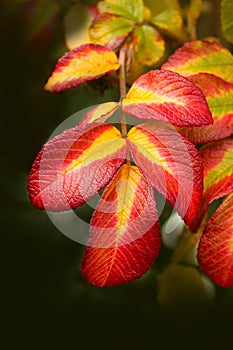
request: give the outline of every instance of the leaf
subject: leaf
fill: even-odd
[[[197,150],[195,146],[168,124],[160,122],[150,122],[133,127],[128,134],[127,142],[134,161],[141,171],[152,184],[169,202],[178,212],[181,217],[183,218],[187,225],[191,224],[197,214],[202,197],[202,190],[203,186],[202,179],[202,164]]]
[[[144,4],[149,8],[152,14],[152,16],[155,16],[167,10],[175,10],[180,11],[180,8],[178,0],[166,0],[160,1],[148,0],[144,0]]]
[[[110,50],[116,50],[124,41],[128,36],[133,29],[133,23],[129,20],[125,18],[110,14],[103,13],[105,14],[99,14],[93,21],[89,30],[89,34],[92,42],[107,46]]]
[[[119,166],[123,163],[126,156],[126,143],[117,129],[111,125],[105,124],[93,126],[93,124],[82,127],[78,126],[67,130],[44,145],[34,162],[28,180],[28,185],[29,195],[32,203],[36,208],[54,211],[60,211],[74,209],[82,205],[91,198],[110,181]]]
[[[100,104],[88,111],[79,125],[83,125],[90,124],[94,122],[100,122],[104,123],[119,107],[120,104],[116,102],[108,102]]]
[[[223,34],[226,40],[227,40],[232,43],[233,43],[233,4],[231,0],[221,0],[221,25]]]
[[[200,274],[196,268],[188,266],[184,266],[176,264],[171,264],[164,270],[159,283],[158,301],[163,310],[169,312],[178,313],[181,318],[184,314],[188,316],[191,310],[193,316],[193,312],[201,311],[196,308],[203,307],[206,302],[206,298],[205,293],[203,282]]]
[[[144,10],[144,5],[142,0],[108,0],[104,1],[100,1],[98,4],[98,8],[100,13],[108,13],[124,17],[131,20],[135,22],[140,22],[143,20]]]
[[[81,265],[82,274],[87,281],[99,287],[124,284],[139,278],[147,271],[158,255],[161,242],[159,231],[159,223],[151,185],[147,181],[140,172],[137,167],[126,164],[120,168],[115,176],[104,192],[100,201],[92,217],[90,224],[90,235],[87,248],[86,248]]]
[[[181,40],[185,40],[186,36],[185,31],[183,25],[183,21],[179,11],[173,9],[169,9],[165,11],[150,19],[150,21],[160,29],[164,31],[167,35]]]
[[[204,167],[204,200],[208,205],[215,200],[225,196],[233,191],[233,139],[224,139],[224,140],[206,145],[200,149],[200,153]]]
[[[165,43],[161,35],[155,29],[148,25],[144,25],[139,27],[134,30],[133,35],[134,49],[137,62],[142,65],[146,65],[150,66],[154,64],[163,56],[165,49]]]
[[[200,267],[211,280],[223,287],[233,287],[233,215],[232,217],[233,209],[233,193],[231,193],[223,202],[210,219],[201,238],[198,249],[198,259]]]
[[[65,54],[58,62],[51,76],[45,86],[45,89],[52,92],[56,92],[68,90],[76,87],[85,82],[95,79],[112,72],[116,71],[119,67],[118,59],[114,52],[103,46],[95,44],[85,44]]]
[[[196,127],[188,128],[181,128],[180,131],[191,141],[196,144],[200,144],[205,143],[212,141],[217,141],[227,137],[233,134],[233,84],[227,82],[211,74],[204,73],[200,73],[189,77],[189,81],[190,80],[201,89],[205,96],[209,107],[213,117],[214,122],[213,125]]]
[[[70,7],[70,8],[65,16],[63,24],[64,26],[64,32],[65,36],[66,46],[71,50],[83,44],[90,43],[90,39],[88,33],[88,29],[94,17],[95,12],[97,12],[96,6],[85,6],[79,3]]]
[[[132,86],[123,101],[123,107],[124,111],[141,119],[153,119],[165,121],[178,126],[189,126],[208,125],[212,123],[212,118],[207,103],[203,94],[200,89],[187,79],[176,73],[163,70],[152,70],[137,79]]]
[[[194,233],[199,228],[210,204],[214,201],[227,195],[233,191],[233,139],[224,139],[224,140],[217,142],[210,143],[202,147],[199,151],[202,161],[204,167],[203,171],[204,177],[204,182],[203,199],[197,216],[191,226],[191,229]]]
[[[233,57],[229,50],[226,49],[218,44],[214,42],[206,41],[192,41],[184,44],[182,47],[175,51],[175,53],[169,57],[168,61],[162,65],[162,69],[173,71],[185,76],[196,74],[201,72],[213,74],[233,84]]]

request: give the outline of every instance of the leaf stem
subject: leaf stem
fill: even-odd
[[[122,102],[126,94],[126,86],[125,73],[126,67],[125,69],[126,55],[126,48],[124,47],[122,47],[120,51],[119,59],[120,69],[119,79],[120,85],[120,101]],[[122,137],[126,137],[127,133],[126,115],[122,108],[121,109],[121,125]]]
[[[121,127],[122,137],[125,138],[127,137],[127,126],[126,115],[122,107],[122,100],[125,98],[126,94],[126,78],[125,80],[126,72],[126,55],[127,49],[126,47],[122,47],[120,51],[119,57],[120,71],[119,76],[120,88],[120,92],[121,112]],[[127,164],[130,164],[130,159],[129,150],[127,153]]]

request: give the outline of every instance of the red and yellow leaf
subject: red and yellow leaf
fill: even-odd
[[[124,17],[131,20],[135,22],[141,22],[143,19],[144,11],[144,7],[143,0],[107,0],[105,1],[100,1],[98,4],[98,8],[101,14],[102,13],[108,13]]]
[[[87,281],[99,287],[124,284],[139,278],[147,271],[158,255],[161,241],[159,230],[159,224],[156,207],[153,195],[153,190],[151,186],[141,173],[137,167],[126,164],[120,168],[115,176],[104,192],[100,201],[92,217],[90,224],[90,235],[87,248],[86,248],[81,265],[82,274]]]
[[[119,47],[129,35],[133,28],[133,22],[123,17],[120,17],[112,14],[104,13],[98,15],[94,20],[91,25],[89,31],[90,38],[92,42],[103,45],[107,47],[112,50],[118,49]]]
[[[215,200],[225,196],[233,191],[233,139],[226,139],[221,141],[209,144],[205,146],[200,149],[200,154],[203,162],[204,168],[204,200],[208,205]]]
[[[150,66],[154,64],[163,56],[165,49],[165,43],[162,37],[159,32],[155,30],[152,26],[147,25],[143,25],[135,29],[133,33],[133,41],[134,45],[135,57],[137,62],[142,65],[146,65]]]
[[[91,80],[96,79],[106,74],[116,71],[119,67],[118,59],[114,52],[103,46],[95,44],[85,44],[65,54],[58,62],[51,76],[45,86],[45,89],[52,92],[56,92],[68,90],[76,87],[83,83]]]
[[[223,202],[217,210],[212,216],[207,224],[203,235],[200,241],[198,249],[198,260],[201,268],[207,276],[217,284],[223,287],[233,287],[233,214],[233,193],[231,193]]]
[[[180,48],[172,55],[171,55],[166,63],[162,65],[162,69],[173,71],[185,76],[196,74],[201,72],[213,74],[233,84],[233,57],[229,50],[214,42],[206,41],[192,41],[186,43]]]
[[[202,197],[202,191],[203,187],[202,178],[202,164],[198,152],[193,144],[180,134],[168,124],[160,122],[149,122],[151,123],[142,124],[132,128],[128,134],[127,142],[134,161],[141,171],[152,184],[171,204],[189,226],[195,218],[197,214]]]
[[[123,107],[124,111],[141,119],[152,119],[165,121],[177,126],[189,126],[208,125],[212,123],[212,117],[202,91],[187,79],[176,73],[163,70],[152,70],[147,73],[139,77],[132,86],[123,101]]]
[[[181,132],[191,141],[196,144],[206,143],[212,141],[217,141],[227,137],[233,134],[233,84],[227,82],[211,74],[204,73],[200,73],[189,77],[190,80],[201,89],[205,96],[209,107],[213,117],[214,122],[213,125],[196,127],[189,128],[189,127],[180,129]]]
[[[67,130],[44,145],[34,162],[28,180],[28,185],[29,195],[32,203],[36,208],[57,211],[70,210],[82,205],[91,198],[110,181],[119,166],[124,162],[126,155],[126,143],[117,129],[110,125],[103,124],[94,126],[87,125],[83,127],[78,126],[72,129]]]
[[[119,108],[120,104],[121,103],[113,102],[105,102],[107,103],[100,104],[89,110],[84,117],[84,118],[79,125],[84,125],[94,123],[94,122],[103,123]]]

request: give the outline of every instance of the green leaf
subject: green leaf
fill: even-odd
[[[177,10],[169,9],[152,18],[150,21],[160,29],[162,29],[168,35],[185,41],[186,37],[183,25],[183,21],[182,18],[180,14]]]
[[[180,7],[178,1],[176,0],[165,0],[161,1],[149,0],[144,0],[144,2],[145,6],[149,8],[152,14],[152,16],[155,16],[167,10],[175,10],[180,11]]]
[[[163,55],[165,50],[165,43],[161,35],[155,29],[148,25],[144,25],[139,27],[134,30],[134,37],[133,37],[136,60],[139,64],[151,66],[157,62]]]
[[[222,31],[224,36],[229,42],[233,43],[233,4],[232,0],[222,0],[221,3],[221,19]]]
[[[121,17],[111,14],[104,13],[97,16],[93,22],[89,30],[89,34],[92,42],[97,43],[101,45],[107,46],[109,48],[113,50],[117,49],[122,43],[133,29],[133,25],[131,21],[123,17]]]
[[[105,0],[107,1],[103,1],[99,2],[98,7],[100,13],[108,13],[121,16],[132,20],[136,22],[140,22],[143,20],[144,14],[144,8],[143,1],[141,0]]]

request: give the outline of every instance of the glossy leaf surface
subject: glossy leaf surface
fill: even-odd
[[[162,65],[162,69],[170,70],[178,73],[184,76],[188,76],[202,72],[206,73],[210,73],[215,75],[229,82],[233,83],[233,57],[229,50],[225,48],[214,42],[206,41],[192,41],[186,43],[180,48],[172,55],[171,55],[166,63]]]
[[[212,123],[212,117],[204,96],[200,89],[187,79],[176,73],[163,70],[152,70],[147,73],[139,77],[132,86],[123,101],[123,108],[126,112],[135,116],[141,119],[152,119],[165,121],[177,126],[187,126],[208,125]]]
[[[56,92],[68,90],[76,87],[83,83],[91,80],[96,79],[106,74],[116,71],[119,67],[118,61],[117,57],[114,52],[103,46],[95,44],[85,44],[65,54],[58,62],[51,76],[45,86],[45,89],[52,92]]]
[[[200,144],[209,142],[213,141],[217,141],[227,137],[233,134],[233,84],[227,82],[211,74],[201,73],[189,77],[190,80],[201,89],[205,96],[209,107],[213,117],[214,122],[213,125],[196,127],[188,128],[182,128],[181,130],[184,135],[195,144]]]
[[[233,214],[233,194],[230,194],[223,202],[208,222],[203,235],[200,241],[198,249],[198,260],[200,264],[200,268],[216,283],[223,287],[233,287]]]
[[[196,149],[191,143],[168,124],[159,122],[149,122],[151,123],[142,124],[132,128],[128,134],[127,142],[134,161],[141,171],[152,184],[174,207],[189,226],[193,221],[198,211],[202,196],[202,166],[200,158]]]
[[[149,268],[159,253],[160,243],[159,225],[152,187],[143,176],[140,172],[137,167],[126,164],[120,168],[115,176],[104,192],[90,222],[90,237],[83,258],[81,266],[82,274],[87,281],[99,287],[108,286],[112,286],[126,283],[141,277]]]
[[[103,125],[78,127],[64,131],[61,135],[55,137],[44,146],[34,162],[28,180],[28,188],[31,201],[36,208],[57,211],[70,210],[82,205],[91,198],[110,181],[117,169],[124,161],[126,154],[126,144],[120,133],[115,127],[105,124],[101,124]]]

